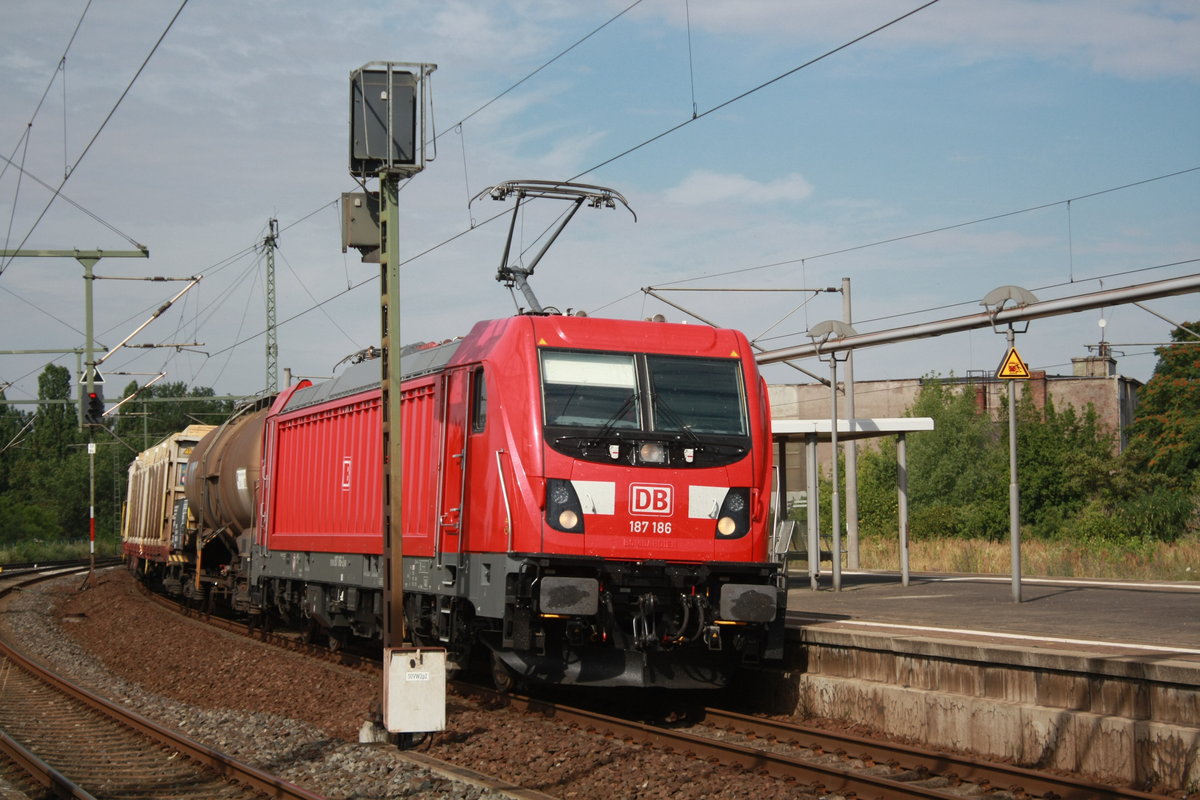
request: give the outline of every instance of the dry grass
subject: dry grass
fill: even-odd
[[[1084,547],[1077,543],[1054,541],[1024,541],[1021,545],[1021,573],[1028,576],[1106,578],[1135,580],[1200,581],[1200,536],[1193,536],[1171,544],[1157,543],[1137,547],[1095,546]],[[915,572],[983,573],[1008,575],[1011,571],[1011,547],[1008,541],[940,539],[912,541],[909,547],[910,569]],[[860,539],[860,566],[864,569],[897,570],[899,563],[897,538],[871,538]]]

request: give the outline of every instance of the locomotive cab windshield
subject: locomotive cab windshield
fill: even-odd
[[[556,450],[576,458],[603,463],[621,462],[647,466],[717,466],[735,462],[749,453],[750,441],[745,385],[740,360],[643,353],[612,353],[542,349],[540,353],[544,420],[547,442]]]

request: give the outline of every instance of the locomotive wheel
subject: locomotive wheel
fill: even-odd
[[[319,625],[313,620],[309,620],[300,633],[299,637],[301,642],[305,644],[313,644],[319,641],[320,633]]]
[[[500,693],[505,694],[511,693],[517,689],[519,682],[517,677],[513,672],[503,661],[497,654],[493,653],[492,658],[492,677],[495,687]]]

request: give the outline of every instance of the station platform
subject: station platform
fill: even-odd
[[[998,576],[910,573],[909,586],[903,586],[899,572],[842,571],[840,592],[832,590],[832,575],[821,574],[817,592],[812,590],[806,573],[792,573],[788,595],[788,627],[855,628],[934,638],[1003,641],[1013,646],[1052,647],[1061,650],[1091,652],[1098,656],[1153,655],[1200,663],[1200,582],[1168,583],[1022,577],[1020,603],[1014,602],[1011,577]]]
[[[769,698],[788,713],[839,720],[930,747],[972,751],[1025,766],[1055,768],[1127,786],[1176,788],[1200,786],[1200,582],[1173,583],[1021,578],[1021,602],[1015,602],[1011,577],[912,573],[905,587],[898,572],[841,572],[841,591],[832,590],[832,575],[822,574],[815,592],[805,571],[790,574],[785,661],[778,682],[763,681]]]

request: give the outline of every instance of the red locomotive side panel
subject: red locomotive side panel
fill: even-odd
[[[263,501],[267,506],[266,543],[270,550],[370,554],[382,554],[381,449],[381,420],[380,393],[378,388],[292,412],[286,410],[269,418],[267,438],[270,444],[264,459],[267,491]]]
[[[447,461],[449,474],[445,496],[463,498],[462,511],[456,519],[453,502],[444,502],[443,551],[457,547],[463,552],[545,552],[541,516],[545,501],[536,354],[533,317],[519,317],[478,323],[461,343],[445,375],[447,398],[445,417],[448,421]]]
[[[492,650],[494,674],[554,682],[614,686],[710,687],[722,685],[741,661],[782,657],[785,576],[769,556],[767,528],[771,459],[768,398],[746,338],[739,333],[698,326],[559,316],[523,316],[478,323],[466,338],[400,349],[399,416],[392,429],[403,444],[402,463],[392,465],[399,485],[406,623],[416,642],[445,642],[457,662],[466,664],[477,645]],[[326,632],[332,639],[381,638],[384,582],[382,403],[378,364],[363,362],[320,384],[301,383],[247,407],[195,448],[185,499],[199,523],[183,527],[192,540],[190,560],[140,568],[172,593],[197,601],[223,600],[236,610],[264,614]],[[166,536],[161,468],[147,468],[142,454],[144,499],[135,507],[132,492],[128,519],[158,543]]]
[[[439,491],[438,449],[443,437],[441,424],[442,374],[434,374],[404,382],[401,391],[401,424],[403,451],[402,473],[393,477],[402,480],[401,499],[401,515],[402,545],[405,556],[433,556],[437,530],[437,506]]]

